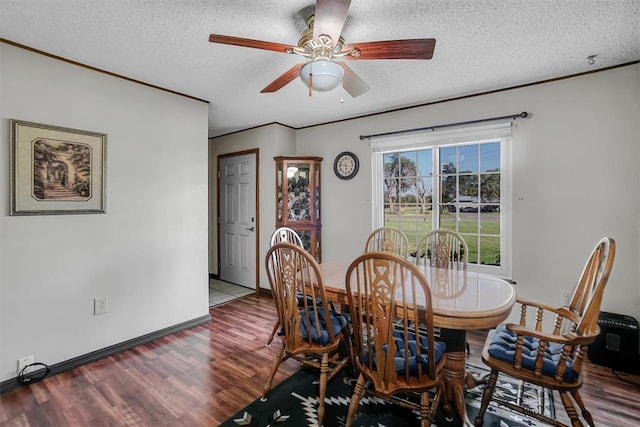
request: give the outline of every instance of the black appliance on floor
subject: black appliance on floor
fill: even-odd
[[[625,315],[607,312],[600,312],[598,322],[601,332],[596,341],[589,346],[588,352],[589,360],[593,363],[615,369],[615,370],[632,374],[640,374],[640,334],[639,323],[635,318]]]

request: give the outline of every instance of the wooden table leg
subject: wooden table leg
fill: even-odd
[[[466,331],[462,330],[441,329],[440,339],[446,343],[445,364],[442,372],[445,384],[445,399],[443,408],[448,418],[452,418],[451,408],[453,409],[465,426],[474,426],[468,419],[466,408],[466,383],[468,380],[466,372],[466,355],[465,351]]]

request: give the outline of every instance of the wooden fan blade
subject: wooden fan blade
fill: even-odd
[[[209,38],[209,42],[231,45],[261,49],[285,53],[292,53],[293,46],[289,45],[258,40],[215,34],[210,34]]]
[[[277,78],[271,83],[263,89],[262,88],[261,93],[271,93],[277,91],[298,77],[300,68],[305,64],[301,63],[295,65]]]
[[[338,63],[345,71],[342,83],[344,88],[352,97],[356,97],[365,93],[370,90],[369,86],[344,62],[340,62]]]
[[[347,16],[347,12],[350,5],[350,0],[316,0],[314,22],[314,29],[313,36],[316,41],[321,34],[329,35],[333,41],[332,47],[337,42],[341,34]]]
[[[427,39],[416,39],[398,40],[380,41],[360,43],[353,44],[347,47],[354,47],[360,50],[360,56],[357,57],[347,56],[348,59],[356,60],[361,59],[371,60],[372,59],[431,59],[434,52],[436,40],[432,38]]]

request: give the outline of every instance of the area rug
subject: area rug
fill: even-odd
[[[220,425],[226,427],[248,426],[252,427],[283,426],[317,426],[318,385],[317,384],[318,372],[313,370],[300,370],[271,391],[267,400],[263,402],[258,399]],[[416,426],[420,424],[418,414],[378,398],[367,395],[361,401],[354,425],[367,427]],[[325,427],[340,427],[344,426],[355,379],[349,376],[348,371],[344,370],[329,383],[325,403]],[[554,412],[552,396],[547,392],[539,395],[538,388],[501,376],[496,387],[495,395],[515,402],[520,394],[524,405],[536,410],[541,403],[546,415],[553,418]],[[491,403],[484,417],[484,427],[539,427],[547,425],[537,420],[527,417],[495,404]],[[480,406],[483,386],[479,386],[467,392],[467,409],[469,418],[472,422]],[[448,421],[439,410],[431,425],[440,427],[447,426],[458,426],[462,424],[458,418]],[[466,368],[478,379],[489,373],[485,369],[469,365]]]

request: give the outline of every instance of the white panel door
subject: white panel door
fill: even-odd
[[[252,288],[256,288],[256,231],[255,224],[256,210],[255,153],[224,157],[220,159],[219,200],[219,237],[220,279]]]

